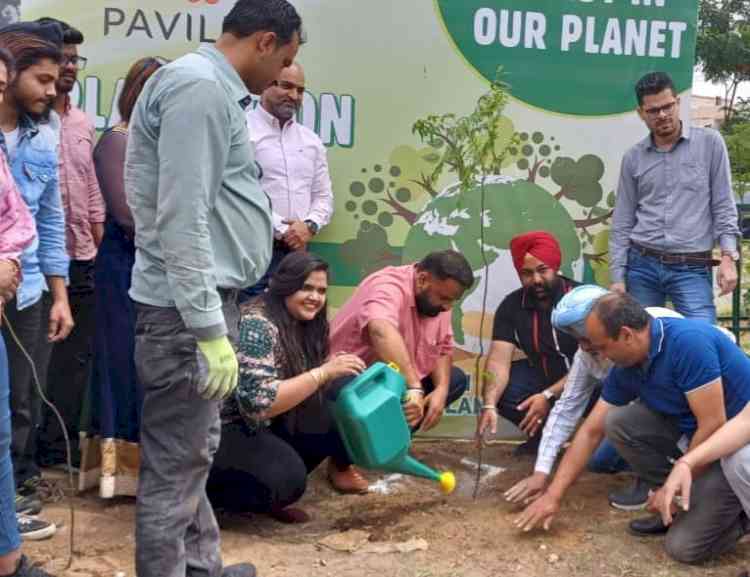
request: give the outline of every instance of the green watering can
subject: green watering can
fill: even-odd
[[[455,487],[455,478],[452,472],[438,472],[410,456],[411,434],[402,409],[402,400],[406,393],[405,380],[395,366],[377,362],[341,389],[336,400],[330,403],[331,410],[344,444],[353,463],[364,468],[403,473],[426,478],[438,482],[445,493],[451,493]]]

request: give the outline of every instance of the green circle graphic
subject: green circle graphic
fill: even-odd
[[[692,83],[695,49],[698,0],[435,0],[436,8],[457,48],[472,67],[488,80],[494,80],[499,65],[503,67],[504,79],[510,86],[512,95],[530,105],[554,112],[574,115],[597,116],[633,111],[636,106],[634,87],[639,78],[648,72],[658,70],[670,73],[678,93],[688,89]]]

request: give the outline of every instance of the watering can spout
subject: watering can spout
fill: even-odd
[[[451,493],[455,487],[455,478],[453,473],[447,471],[441,473],[422,463],[408,454],[392,464],[389,468],[396,472],[404,473],[409,475],[422,477],[440,483],[442,490],[447,494]]]

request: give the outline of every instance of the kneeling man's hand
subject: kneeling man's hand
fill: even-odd
[[[403,409],[406,420],[410,428],[412,428],[418,425],[422,419],[424,414],[425,398],[424,393],[419,389],[413,388],[415,389],[408,389],[403,404]]]
[[[421,426],[421,430],[426,431],[430,430],[438,424],[443,415],[447,399],[447,390],[443,388],[438,388],[425,397],[425,415]]]
[[[560,500],[546,492],[541,497],[526,507],[520,516],[514,521],[514,525],[525,532],[530,531],[538,525],[542,525],[545,530],[549,530],[553,519],[559,511],[560,507]]]
[[[515,503],[522,503],[526,506],[541,496],[546,486],[547,476],[545,473],[536,471],[530,476],[520,481],[504,493],[504,496],[508,502]]]

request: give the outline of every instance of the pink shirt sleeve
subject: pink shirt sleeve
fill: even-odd
[[[9,169],[4,154],[0,153],[0,260],[19,260],[21,251],[33,241],[36,233],[33,219],[17,188]]]
[[[452,327],[452,322],[449,316],[445,324],[443,336],[439,344],[440,350],[440,356],[452,355],[454,348],[454,343]]]
[[[391,323],[391,324],[398,329],[403,312],[405,301],[405,296],[403,288],[399,283],[386,280],[373,287],[363,298],[358,316],[358,328],[362,332],[372,320],[385,320]]]
[[[89,223],[104,223],[106,219],[106,210],[104,200],[99,185],[96,173],[93,157],[93,144],[92,147],[92,152],[87,160],[86,180],[89,197]],[[91,125],[90,129],[92,137],[91,142],[96,142],[94,127]]]

